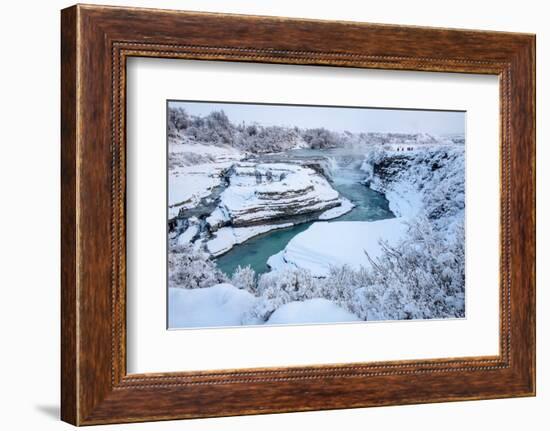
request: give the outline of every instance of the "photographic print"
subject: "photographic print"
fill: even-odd
[[[167,105],[167,177],[168,329],[192,328],[335,323],[419,319],[450,319],[465,318],[465,111],[207,102],[168,100]]]

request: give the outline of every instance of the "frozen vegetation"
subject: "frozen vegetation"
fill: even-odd
[[[465,317],[464,194],[464,139],[459,135],[441,137],[419,134],[333,132],[325,129],[304,129],[252,124],[233,125],[222,111],[204,117],[190,116],[182,109],[170,109],[168,127],[169,163],[169,252],[168,256],[169,326],[173,328],[194,327],[343,322],[374,320],[457,318]],[[225,272],[217,265],[219,257],[249,243],[251,239],[299,229],[265,260],[263,272],[251,267],[245,259],[233,272]],[[346,194],[348,182],[357,190],[378,192],[386,198],[389,210],[369,218],[360,217],[362,209],[352,193]],[[339,183],[341,164],[354,168],[354,175]],[[334,160],[332,149],[349,149],[349,156]]]

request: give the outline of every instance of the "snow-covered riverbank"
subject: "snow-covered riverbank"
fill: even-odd
[[[362,267],[368,268],[371,266],[370,259],[378,259],[383,252],[382,241],[394,247],[407,231],[407,226],[403,219],[394,218],[390,219],[368,222],[369,221],[315,222],[310,228],[294,237],[283,250],[269,259],[268,264],[273,271],[281,270],[288,266],[307,270],[315,277],[329,277],[331,267],[347,266],[357,271]]]
[[[457,145],[433,145],[423,147],[410,152],[396,152],[392,150],[377,149],[368,153],[362,166],[366,176],[364,181],[371,188],[385,194],[390,203],[390,207],[397,216],[412,218],[422,215],[436,222],[438,227],[445,228],[452,222],[453,223],[464,219],[465,198],[465,160],[464,147]]]
[[[220,185],[223,179],[224,172],[228,169],[237,161],[242,159],[245,154],[227,145],[208,145],[197,143],[187,140],[169,140],[169,147],[168,204],[169,210],[168,219],[176,217],[181,210],[187,210],[198,206],[203,198],[207,198],[212,192],[214,188]]]

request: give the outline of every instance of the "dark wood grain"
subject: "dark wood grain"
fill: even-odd
[[[77,60],[76,43],[76,8],[67,9],[62,15],[61,26],[61,187],[61,253],[62,257],[61,276],[61,311],[62,315],[61,336],[61,417],[71,423],[78,423],[77,404],[77,343],[76,254],[76,207],[76,126],[77,122],[76,113],[76,64]]]
[[[535,42],[534,35],[367,24],[91,6],[76,6],[62,11],[62,419],[77,425],[181,418],[314,410],[535,395],[535,195],[534,88]],[[344,364],[301,367],[126,375],[125,323],[126,272],[125,245],[126,142],[125,137],[126,59],[131,56],[253,62],[493,74],[500,76],[501,134],[501,211],[500,354],[495,357],[444,358],[421,361]]]

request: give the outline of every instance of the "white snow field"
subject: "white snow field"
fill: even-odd
[[[222,283],[209,288],[193,289],[169,288],[168,308],[169,328],[202,327],[229,326],[240,326],[244,315],[254,304],[258,299],[246,291],[239,289],[228,283]]]
[[[380,241],[384,241],[393,246],[407,233],[407,225],[401,217],[369,222],[356,221],[332,222],[317,222],[313,224],[305,231],[295,236],[281,253],[276,254],[269,259],[268,264],[273,270],[281,269],[288,265],[298,268],[309,270],[314,277],[328,277],[331,268],[346,265],[356,270],[362,266],[367,268],[371,266],[366,253],[373,259],[379,257],[382,252]]]
[[[270,325],[291,324],[338,323],[360,321],[358,317],[340,307],[333,302],[323,298],[314,298],[308,300],[291,302],[283,305],[273,312],[266,324]]]
[[[252,308],[259,299],[248,292],[227,283],[222,283],[209,288],[193,289],[169,288],[169,328],[198,328],[242,325],[244,317]],[[322,298],[316,298],[307,300],[291,302],[283,305],[273,312],[267,322],[252,322],[248,319],[248,324],[266,324],[271,325],[346,322],[360,321],[358,317],[340,307],[333,302]]]

